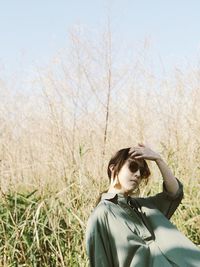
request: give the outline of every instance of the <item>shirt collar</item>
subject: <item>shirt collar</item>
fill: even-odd
[[[109,200],[115,198],[117,194],[115,193],[103,193],[101,196],[101,200],[105,200],[103,199]]]
[[[106,192],[108,193],[103,193],[101,197],[101,201],[102,200],[106,199],[104,200],[110,200],[116,198],[119,200],[123,200],[128,201],[126,200],[130,197],[128,196],[124,196],[124,194],[120,193],[110,193]]]

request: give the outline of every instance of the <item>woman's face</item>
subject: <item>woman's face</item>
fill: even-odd
[[[122,193],[130,193],[136,189],[137,189],[142,179],[140,171],[140,168],[137,169],[139,170],[134,171],[134,168],[129,167],[130,164],[134,162],[136,162],[139,166],[144,167],[143,160],[137,160],[135,159],[133,160],[129,158],[125,163],[120,170],[119,174],[118,172],[118,177],[120,184]]]

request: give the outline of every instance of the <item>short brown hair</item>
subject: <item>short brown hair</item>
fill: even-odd
[[[111,173],[110,166],[113,165],[114,165],[114,177],[118,174],[120,170],[128,158],[130,158],[130,154],[129,153],[131,148],[129,147],[127,148],[125,148],[121,149],[114,154],[111,158],[108,164],[107,171],[108,176],[110,181],[111,181]],[[148,166],[145,160],[142,160],[144,165],[145,171],[144,179],[148,179],[148,178],[150,175],[151,174]]]
[[[125,164],[126,160],[130,158],[130,151],[131,147],[127,147],[129,148],[124,148],[117,151],[111,158],[108,164],[107,168],[107,172],[109,179],[110,183],[111,181],[111,173],[110,166],[113,165],[114,165],[114,177],[118,174],[124,164]],[[145,172],[143,178],[145,180],[145,184],[149,183],[148,182],[148,177],[149,177],[151,173],[147,164],[145,160],[143,160],[144,168],[145,168]],[[96,205],[100,202],[102,194],[108,191],[108,189],[104,191],[99,195],[99,196],[96,202]],[[134,159],[133,160],[134,162]]]

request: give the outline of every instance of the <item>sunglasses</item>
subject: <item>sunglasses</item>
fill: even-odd
[[[139,168],[140,171],[140,174],[143,179],[146,175],[146,168],[144,166],[140,166],[137,162],[132,161],[128,164],[130,165],[128,166],[130,171],[133,173],[137,172]]]

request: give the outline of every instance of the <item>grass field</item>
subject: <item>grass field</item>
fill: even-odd
[[[45,71],[38,70],[38,75],[32,82],[32,90],[24,91],[14,90],[11,81],[2,82],[0,88],[1,105],[0,110],[0,161],[0,193],[0,262],[1,266],[88,266],[84,242],[85,226],[99,193],[109,187],[106,171],[108,161],[113,153],[121,148],[135,145],[142,141],[161,154],[174,173],[184,185],[185,196],[172,220],[183,233],[198,246],[200,245],[200,210],[199,206],[200,178],[200,120],[200,110],[198,106],[200,101],[199,80],[199,70],[194,68],[184,72],[175,69],[171,76],[161,79],[156,76],[145,61],[145,52],[133,62],[133,57],[128,62],[123,58],[117,59],[117,51],[113,49],[110,32],[106,32],[97,49],[92,41],[88,42],[72,34],[70,50],[60,57],[56,58]],[[161,190],[162,178],[154,162],[148,162],[152,173],[150,183],[142,190],[142,195],[155,194]]]

